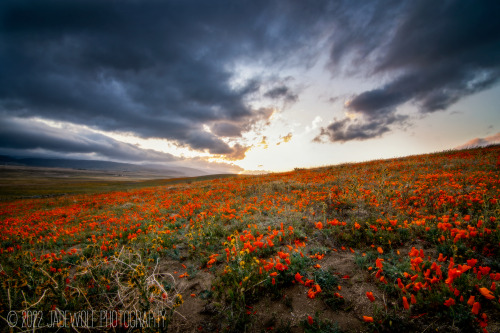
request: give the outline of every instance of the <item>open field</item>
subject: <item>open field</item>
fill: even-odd
[[[35,198],[75,194],[88,194],[100,192],[120,191],[155,186],[227,177],[232,175],[214,175],[180,178],[168,178],[159,172],[102,170],[83,170],[63,168],[0,165],[0,201],[24,198]]]
[[[80,331],[132,330],[182,332],[465,332],[500,332],[500,146],[449,152],[257,176],[243,176],[176,184],[166,181],[158,186],[112,192],[0,202],[0,326],[15,332],[36,328],[51,330],[72,331],[72,324]],[[76,175],[68,185],[80,184]],[[94,190],[91,182],[86,180],[82,183]],[[52,186],[45,183],[37,183],[39,187]]]

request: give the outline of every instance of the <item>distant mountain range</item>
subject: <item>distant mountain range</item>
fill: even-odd
[[[161,176],[166,178],[189,177],[196,177],[210,174],[211,173],[193,168],[168,165],[153,165],[155,164],[144,165],[96,160],[81,160],[69,159],[47,158],[21,157],[16,157],[0,155],[0,165],[37,167],[52,168],[60,168],[82,170],[90,170],[111,171],[133,173],[149,173],[157,176]]]

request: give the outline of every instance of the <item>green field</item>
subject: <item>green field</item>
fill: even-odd
[[[0,168],[0,201],[5,201],[26,198],[38,198],[76,194],[86,194],[128,190],[148,187],[207,180],[232,176],[224,174],[181,178],[163,178],[159,173],[137,172],[83,170],[57,168],[29,167],[23,166],[8,166],[2,165]]]

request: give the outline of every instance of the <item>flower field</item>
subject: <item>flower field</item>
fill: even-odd
[[[0,203],[0,327],[15,332],[36,329],[54,331],[115,331],[224,332],[289,332],[423,332],[500,332],[500,145],[483,148],[433,154],[256,176],[242,176],[110,193],[12,201]]]

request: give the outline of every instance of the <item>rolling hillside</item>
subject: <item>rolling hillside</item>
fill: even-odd
[[[96,331],[106,331],[112,327],[124,331],[140,328],[146,331],[191,332],[402,332],[500,332],[500,229],[500,145],[483,148],[446,152],[256,176],[233,177],[105,193],[22,200],[0,203],[0,263],[3,282],[0,286],[0,320],[15,332],[34,328],[51,328],[50,315],[55,316],[60,327],[69,329],[72,325],[83,331],[84,324]],[[36,313],[45,315],[27,322],[27,328],[14,319]],[[82,313],[103,315],[82,317]]]

